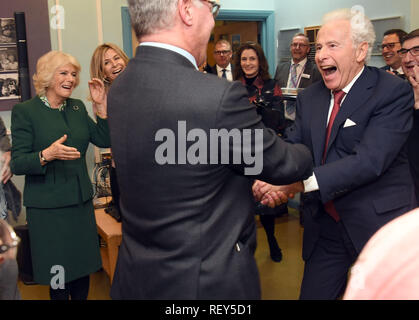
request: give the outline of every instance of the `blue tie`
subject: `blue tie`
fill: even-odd
[[[227,78],[226,73],[226,69],[222,69],[222,78]]]

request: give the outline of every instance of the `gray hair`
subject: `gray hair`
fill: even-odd
[[[297,37],[303,37],[308,44],[309,42],[309,38],[304,34],[299,32],[299,33],[294,34],[294,35],[292,39],[292,40]]]
[[[361,6],[355,6],[351,9],[342,9],[336,10],[326,14],[323,18],[323,24],[333,21],[340,20],[349,20],[351,27],[352,41],[355,48],[363,42],[368,42],[368,50],[365,62],[368,62],[371,56],[376,37],[375,31],[373,26],[370,20],[365,14]]]
[[[174,24],[174,14],[177,8],[178,0],[128,0],[129,9],[132,26],[136,34],[137,38],[147,35],[153,34],[161,30],[170,29]]]

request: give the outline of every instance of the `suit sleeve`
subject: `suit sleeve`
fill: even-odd
[[[319,187],[322,202],[325,203],[349,192],[361,186],[369,183],[379,178],[393,163],[406,143],[410,130],[412,127],[413,93],[410,87],[407,83],[401,82],[398,86],[387,92],[383,98],[377,102],[377,106],[371,116],[360,140],[354,149],[352,154],[346,156],[336,161],[314,168],[314,172],[316,176]]]
[[[30,116],[23,105],[17,104],[12,111],[11,123],[12,141],[13,141],[12,148],[12,155],[10,167],[13,174],[20,175],[44,175],[46,172],[46,166],[43,167],[40,163],[39,154],[39,150],[33,150],[33,145],[34,135],[32,122]]]
[[[223,152],[228,152],[233,159],[241,159],[229,164],[232,168],[253,178],[258,178],[271,183],[279,185],[287,184],[307,178],[312,172],[312,159],[309,151],[304,145],[293,145],[285,142],[272,130],[265,127],[261,121],[261,117],[257,115],[255,108],[249,103],[245,89],[240,83],[234,82],[226,90],[223,96],[217,115],[216,126],[221,130],[225,129],[230,132],[239,131],[243,139],[243,144],[234,144],[230,142],[228,145],[228,149]],[[255,160],[253,164],[249,164],[249,154],[255,155]],[[253,137],[246,142],[245,138],[250,132]],[[253,166],[253,170],[245,170]]]

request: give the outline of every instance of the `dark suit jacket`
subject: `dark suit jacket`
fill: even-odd
[[[45,208],[58,208],[78,204],[80,199],[84,202],[93,198],[93,189],[87,170],[85,157],[89,141],[100,147],[110,147],[108,121],[98,118],[97,126],[89,116],[82,101],[75,99],[68,98],[65,111],[52,110],[46,107],[37,95],[28,101],[15,105],[12,111],[11,127],[12,135],[12,150],[11,171],[17,175],[25,175],[24,205],[28,207]],[[64,144],[78,149],[82,155],[79,159],[68,161],[54,160],[44,166],[40,165],[39,151],[45,149],[65,134],[69,136]]]
[[[220,152],[211,165],[202,162],[195,165],[181,159],[187,153],[181,149],[186,137],[178,129],[179,121],[186,121],[187,131],[200,128],[210,138],[210,129],[263,129],[264,167],[259,177],[264,180],[279,183],[289,182],[308,174],[312,164],[308,150],[300,145],[288,145],[278,138],[274,131],[263,126],[254,106],[249,103],[246,90],[240,82],[228,82],[213,75],[198,72],[189,61],[178,53],[156,47],[140,46],[135,57],[113,84],[108,95],[108,102],[112,147],[121,194],[122,226],[123,237],[110,296],[116,299],[260,299],[260,288],[257,267],[253,256],[256,244],[253,200],[251,189],[254,176],[243,176],[244,164],[222,164],[219,160]],[[157,139],[156,134],[162,129],[173,132],[180,140],[176,147],[180,148],[172,159],[176,164],[158,165],[155,153],[167,139]],[[192,136],[186,146],[190,147],[197,138]],[[230,153],[233,148],[229,144],[222,154]],[[210,152],[203,156],[209,164]]]
[[[387,65],[380,68],[380,69],[385,71],[389,71],[391,70],[390,66]],[[406,80],[407,79],[405,75],[406,74],[397,74],[397,76],[404,80]]]
[[[406,143],[412,124],[413,91],[407,83],[376,68],[366,66],[363,73],[353,86],[343,102],[334,123],[327,152],[326,165],[321,164],[326,134],[326,124],[331,94],[322,81],[314,84],[297,96],[297,115],[294,127],[289,128],[288,136],[291,141],[305,144],[312,152],[315,164],[314,172],[318,182],[319,190],[305,194],[304,207],[304,231],[303,254],[304,260],[309,257],[315,245],[319,231],[318,216],[325,213],[323,203],[333,200],[337,211],[358,253],[370,237],[384,224],[414,207],[413,185],[409,170],[406,148]],[[344,126],[348,119],[352,120],[356,125]]]
[[[302,74],[310,75],[310,78],[305,78],[307,77],[302,76],[299,84],[299,88],[305,88],[314,83],[318,81],[322,80],[320,73],[317,69],[316,64],[309,60],[308,59]],[[281,88],[286,87],[288,82],[289,74],[291,63],[291,61],[280,64],[279,66],[278,66],[274,77],[279,83]]]

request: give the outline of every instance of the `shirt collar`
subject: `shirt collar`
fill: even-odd
[[[44,103],[44,105],[51,109],[55,109],[53,108],[52,108],[46,96],[44,95],[40,96],[39,95],[40,100]],[[65,99],[64,101],[58,108],[59,111],[63,111],[64,110],[66,106],[66,102],[67,102]]]
[[[216,65],[217,71],[217,72],[221,72],[224,68],[226,71],[231,71],[231,63],[229,63],[229,65],[227,67],[223,68],[218,65]]]
[[[397,70],[390,67],[390,71],[395,72],[396,71],[400,74],[404,74],[402,67],[399,67]]]
[[[183,56],[190,61],[198,71],[198,67],[195,59],[192,55],[192,54],[185,50],[179,47],[164,43],[156,42],[144,42],[139,45],[140,46],[150,46],[157,47],[173,51]]]
[[[307,62],[308,58],[307,60],[307,57],[305,58],[299,62],[297,64],[296,62],[297,66],[304,66]],[[291,64],[296,64],[294,62],[293,59]]]
[[[342,89],[342,91],[344,91],[347,95],[354,84],[361,75],[365,68],[365,66],[363,66],[363,68],[361,70],[353,79],[347,86]],[[333,95],[333,92],[332,93]]]

